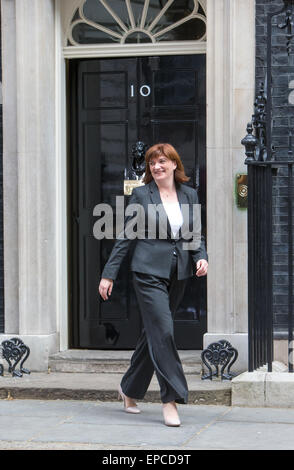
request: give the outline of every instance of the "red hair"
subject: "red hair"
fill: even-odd
[[[186,176],[183,164],[180,157],[178,153],[172,145],[167,143],[158,143],[149,148],[146,152],[145,157],[146,167],[145,171],[145,175],[142,181],[146,184],[150,183],[153,179],[150,169],[149,164],[150,160],[154,157],[159,157],[157,156],[163,155],[170,160],[176,162],[177,166],[174,172],[174,178],[177,183],[182,183],[188,181],[190,178]]]

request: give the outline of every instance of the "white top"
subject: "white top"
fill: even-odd
[[[176,237],[179,231],[179,230],[183,223],[183,218],[179,203],[178,202],[174,203],[170,203],[164,202],[163,205],[168,217],[172,232],[174,237]]]

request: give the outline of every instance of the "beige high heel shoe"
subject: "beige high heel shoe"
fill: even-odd
[[[124,411],[128,413],[138,414],[142,411],[136,406],[138,405],[126,407],[126,403],[125,398],[126,400],[126,396],[122,391],[121,387],[119,384],[118,391],[118,400],[122,399],[124,403]]]
[[[163,403],[163,410],[164,422],[166,426],[172,426],[177,427],[181,425],[181,423],[178,414],[176,404],[175,402],[171,402],[167,403]],[[173,405],[170,404],[174,403],[173,404]]]

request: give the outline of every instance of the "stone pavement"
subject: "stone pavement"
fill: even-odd
[[[137,415],[130,415],[123,411],[122,402],[81,401],[75,400],[35,400],[1,399],[0,404],[0,449],[15,449],[24,450],[31,449],[94,450],[98,449],[107,450],[117,449],[132,450],[187,450],[253,450],[257,449],[294,450],[294,409],[252,408],[245,408],[209,405],[178,405],[182,425],[177,428],[166,427],[163,423],[161,405],[157,403],[140,402],[142,413]]]

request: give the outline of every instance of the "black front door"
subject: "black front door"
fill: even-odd
[[[198,192],[203,211],[203,225],[205,230],[206,173],[205,140],[205,55],[75,60],[69,62],[70,97],[69,101],[70,131],[70,149],[69,162],[70,184],[69,211],[71,215],[69,236],[71,249],[70,264],[70,306],[72,313],[72,347],[103,349],[130,349],[134,348],[142,326],[131,278],[130,266],[131,250],[123,263],[113,289],[111,299],[105,302],[99,297],[98,288],[101,272],[115,241],[107,239],[97,240],[93,234],[93,227],[97,218],[93,214],[94,207],[101,202],[110,204],[115,212],[116,195],[122,196],[125,170],[130,168],[132,157],[132,145],[140,140],[149,146],[159,142],[169,142],[177,149],[183,161],[187,175],[191,177],[189,184],[199,188]],[[190,279],[184,297],[175,319],[175,337],[178,349],[202,349],[202,336],[206,330],[206,279]]]

